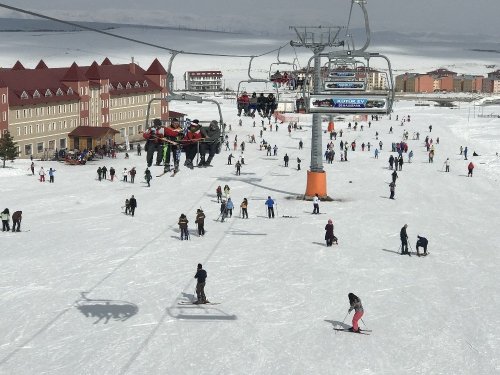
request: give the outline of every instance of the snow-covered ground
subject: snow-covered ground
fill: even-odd
[[[28,173],[29,161],[19,159],[0,170],[0,209],[23,210],[22,233],[0,233],[2,271],[0,275],[0,374],[466,374],[492,374],[500,372],[499,295],[499,160],[500,119],[474,116],[472,104],[461,104],[460,108],[416,107],[412,101],[397,101],[394,114],[356,132],[347,130],[347,121],[335,123],[345,134],[335,142],[336,161],[324,167],[328,175],[328,194],[336,200],[320,204],[320,215],[312,215],[312,202],[294,199],[304,192],[310,149],[310,116],[301,116],[302,131],[293,131],[290,138],[283,123],[277,132],[264,131],[264,139],[279,147],[278,157],[269,157],[255,144],[247,144],[241,177],[227,163],[228,150],[215,157],[213,168],[183,170],[175,177],[153,178],[150,189],[142,180],[146,157],[131,153],[128,161],[123,154],[81,166],[35,161],[36,167],[56,168],[55,184],[42,183]],[[409,130],[414,161],[399,172],[395,201],[388,200],[390,173],[387,161],[391,142],[400,141],[403,130]],[[244,197],[249,199],[249,220],[239,219],[239,208],[226,223],[217,222],[216,186],[229,184],[237,208]],[[370,336],[333,331],[334,327],[349,327],[347,293],[359,295],[365,307],[364,324],[373,331]],[[259,142],[259,118],[256,129],[248,117],[239,128],[233,103],[221,99],[226,123],[231,124],[230,144],[237,134],[239,143],[254,133]],[[413,250],[417,234],[429,238],[429,257],[398,256],[399,230],[406,222]],[[218,305],[182,306],[177,303],[194,298],[194,274],[199,261],[208,272],[206,296]],[[139,172],[135,183],[96,181],[96,169],[103,164],[120,172],[135,165]],[[217,118],[213,104],[177,103],[171,107],[201,121]],[[460,145],[476,151],[474,177],[467,179],[467,162],[458,154]],[[340,245],[327,248],[324,244],[324,225],[332,217]],[[376,130],[385,144],[378,161],[371,152],[359,151],[362,142],[374,144]],[[349,162],[338,162],[340,140],[357,142],[358,150],[349,154]],[[177,219],[184,212],[190,221],[191,241],[180,241]],[[429,165],[423,141],[426,135],[439,140],[434,163]],[[197,207],[206,212],[206,236],[198,238],[194,222]],[[139,202],[135,217],[125,216],[121,207],[133,193]],[[266,218],[264,201],[269,194],[277,201],[277,219]],[[411,115],[411,122],[401,126],[394,116]],[[451,173],[442,172],[445,158],[451,159]],[[290,168],[282,166],[285,152],[290,156]],[[301,172],[296,170],[296,157],[303,159]],[[420,142],[411,139],[415,131],[421,132]],[[305,142],[304,150],[297,150],[300,138]],[[499,106],[484,111],[499,113]],[[153,167],[156,176],[162,167]]]

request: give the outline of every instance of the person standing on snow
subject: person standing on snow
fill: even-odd
[[[15,211],[12,216],[13,225],[12,228],[12,232],[16,232],[14,231],[20,232],[20,226],[22,218],[22,211]],[[16,229],[17,226],[17,231]]]
[[[149,188],[150,186],[150,182],[152,178],[151,172],[150,172],[149,168],[146,168],[145,172],[144,177],[148,185]]]
[[[393,165],[395,160],[394,156],[391,154],[388,161],[389,162],[389,166],[391,170],[393,169]]]
[[[223,192],[224,190],[224,194],[226,201],[230,196],[230,189],[228,185],[226,184],[224,187]]]
[[[274,205],[275,203],[273,199],[272,200],[270,196],[268,196],[268,198],[265,203],[266,207],[267,205],[268,212],[268,216],[269,218],[273,218],[275,217],[274,212]]]
[[[232,213],[234,206],[234,205],[230,197],[229,197],[226,203],[227,214],[230,218],[232,217]]]
[[[332,245],[334,241],[337,245],[338,243],[337,239],[334,235],[334,227],[332,219],[329,219],[327,224],[325,227],[325,231],[326,231],[325,235],[326,245],[328,247],[332,246]]]
[[[398,174],[397,173],[395,169],[391,175],[392,177],[392,182],[395,183],[397,178],[398,178]]]
[[[45,177],[46,173],[43,167],[41,167],[39,171],[40,181],[41,182],[45,182]]]
[[[420,236],[417,236],[418,239],[416,243],[416,248],[417,256],[420,256],[419,249],[419,247],[421,247],[425,250],[424,251],[423,255],[425,256],[428,254],[427,251],[428,240],[424,237]]]
[[[390,189],[390,199],[394,199],[395,192],[395,188],[396,186],[395,182],[391,182],[389,185]]]
[[[49,183],[54,183],[54,178],[55,174],[53,173],[57,170],[50,168],[49,169],[48,173],[49,175]]]
[[[445,168],[445,172],[449,172],[450,170],[450,161],[448,157],[444,163]]]
[[[197,209],[197,213],[195,221],[196,225],[197,223],[198,235],[200,236],[204,236],[205,233],[204,226],[205,215],[202,209]]]
[[[30,168],[32,173],[33,176],[35,173],[35,166],[34,162],[31,162]]]
[[[402,171],[402,167],[404,163],[403,157],[401,154],[398,159],[399,169],[399,171]]]
[[[136,172],[136,171],[135,167],[132,167],[132,168],[129,172],[131,179],[131,183],[134,183]]]
[[[132,216],[134,216],[135,210],[137,206],[137,201],[133,194],[129,200],[129,211]]]
[[[245,218],[245,216],[248,220],[248,214],[247,210],[248,204],[247,198],[244,198],[241,204],[240,203],[241,213],[242,218]]]
[[[313,198],[313,214],[319,214],[319,197],[317,192]]]
[[[222,189],[220,185],[216,188],[217,202],[218,204],[221,200],[222,202]]]
[[[128,181],[128,173],[127,168],[124,168],[123,173],[122,171],[123,181],[126,182]]]
[[[468,165],[468,173],[467,177],[472,177],[473,173],[474,165],[472,162],[472,160]]]
[[[102,172],[102,177],[105,181],[107,178],[107,172],[108,170],[106,166],[103,166],[101,170]]]
[[[408,249],[408,237],[407,232],[406,230],[408,225],[406,223],[401,229],[400,233],[401,245],[401,255],[408,254],[409,254]]]
[[[109,171],[110,173],[110,178],[112,182],[114,179],[115,174],[115,170],[112,166]]]
[[[349,330],[349,331],[358,333],[361,332],[361,331],[358,325],[359,320],[361,319],[364,313],[364,311],[360,298],[353,294],[354,293],[349,293],[348,295],[350,306],[348,313],[350,313],[354,308],[355,312],[355,313],[352,319],[352,326]]]
[[[289,157],[287,154],[285,154],[284,159],[284,166],[287,167],[288,167]]]
[[[185,214],[181,214],[179,218],[178,223],[180,229],[181,235],[181,240],[189,240],[188,225],[189,222]]]
[[[8,208],[5,208],[0,215],[2,222],[2,231],[10,231],[9,220],[10,222],[10,213]]]
[[[201,263],[199,263],[197,267],[197,271],[194,277],[197,281],[196,290],[197,298],[197,302],[196,300],[195,304],[204,304],[209,303],[209,302],[206,297],[204,290],[206,283],[207,273],[203,268]]]

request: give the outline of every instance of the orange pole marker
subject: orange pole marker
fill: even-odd
[[[327,198],[327,187],[326,172],[317,172],[307,171],[307,185],[305,195],[305,197],[313,197],[316,193],[321,198]]]

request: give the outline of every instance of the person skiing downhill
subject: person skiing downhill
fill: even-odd
[[[364,314],[364,311],[360,298],[353,294],[354,293],[349,293],[348,295],[350,306],[348,313],[350,313],[354,308],[355,312],[355,313],[352,319],[352,327],[348,330],[357,333],[361,332],[361,331],[358,325],[358,321],[361,319]]]

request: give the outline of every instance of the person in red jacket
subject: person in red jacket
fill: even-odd
[[[466,176],[471,177],[472,177],[473,173],[474,165],[472,162],[472,160],[468,165],[468,175]]]
[[[250,99],[246,91],[245,90],[242,94],[237,100],[238,116],[241,116],[242,109],[244,113],[244,115],[248,115]]]
[[[174,171],[177,172],[179,168],[180,154],[180,146],[176,143],[183,139],[183,130],[180,126],[180,122],[177,118],[173,118],[171,122],[170,126],[164,128],[164,136],[167,141],[166,142],[165,147],[163,153],[164,171],[169,173],[170,169],[170,155],[172,152],[174,163]]]
[[[186,154],[186,160],[184,165],[193,170],[193,161],[198,151],[199,141],[201,138],[201,130],[200,132],[201,127],[198,120],[193,120],[190,124],[189,128],[186,134],[183,139],[183,148]]]
[[[154,152],[157,152],[156,161],[156,165],[160,165],[162,158],[162,151],[163,143],[162,138],[164,135],[161,119],[153,119],[153,126],[147,129],[143,134],[144,139],[146,139],[146,144],[145,149],[147,153],[147,166],[151,167],[153,159]]]

